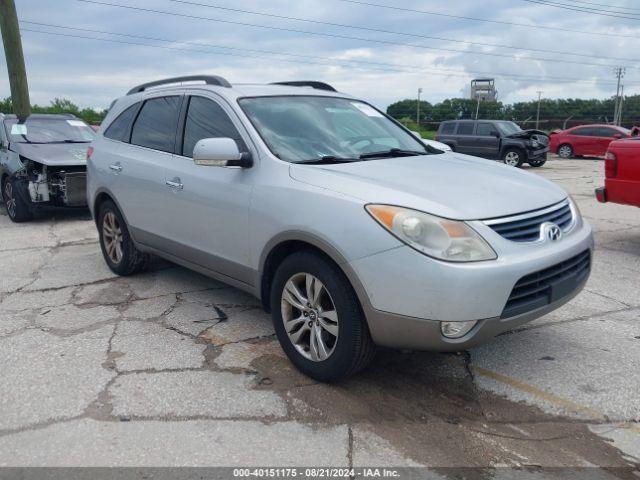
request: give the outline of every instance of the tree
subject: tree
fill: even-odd
[[[64,98],[56,98],[47,106],[32,105],[31,109],[33,113],[57,114],[68,113],[72,114],[82,119],[89,124],[100,124],[106,115],[107,110],[97,111],[90,108],[85,108],[81,109],[75,104],[69,100]],[[13,112],[13,106],[10,96],[0,101],[0,112],[7,113]]]

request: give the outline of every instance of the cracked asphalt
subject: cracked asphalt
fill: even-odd
[[[237,290],[160,260],[153,262],[148,272],[129,278],[116,278],[105,266],[98,246],[96,229],[86,212],[51,212],[28,224],[14,225],[0,209],[0,466],[412,466],[445,467],[639,467],[640,449],[640,209],[596,203],[592,189],[602,184],[603,162],[590,160],[552,161],[533,171],[557,182],[570,191],[595,230],[597,247],[593,272],[585,291],[565,307],[477,349],[456,354],[381,351],[371,368],[355,378],[337,385],[321,385],[295,372],[276,342],[269,316],[260,309],[258,301]]]

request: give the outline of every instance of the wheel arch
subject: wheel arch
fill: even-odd
[[[125,222],[129,228],[130,224],[124,211],[119,203],[116,199],[114,195],[109,190],[105,189],[101,189],[96,192],[93,201],[91,204],[92,208],[91,208],[93,215],[94,220],[97,225],[98,219],[99,209],[102,204],[106,201],[112,201],[116,206],[125,220]]]
[[[274,275],[281,262],[290,255],[299,251],[311,251],[323,257],[335,265],[344,274],[354,290],[361,306],[365,312],[369,305],[368,298],[362,284],[344,256],[338,249],[319,237],[305,232],[285,232],[271,240],[264,249],[260,259],[259,277],[256,282],[259,289],[259,297],[266,312],[270,312],[271,308],[270,301],[271,286]]]

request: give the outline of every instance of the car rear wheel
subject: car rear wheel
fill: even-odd
[[[328,260],[312,252],[297,252],[286,258],[275,273],[271,295],[272,317],[277,336],[283,349],[293,364],[305,374],[317,380],[327,382],[336,381],[354,374],[366,367],[373,358],[375,350],[365,319],[354,291],[343,272]]]
[[[559,157],[565,159],[569,159],[573,157],[574,156],[573,149],[570,144],[563,144],[558,148],[558,152],[557,152]]]
[[[523,155],[521,151],[517,149],[507,149],[503,156],[503,160],[505,164],[514,167],[521,167],[524,160]]]
[[[19,223],[28,221],[33,219],[33,213],[30,202],[28,199],[28,193],[22,183],[11,177],[5,177],[2,183],[2,195],[6,210],[9,217],[13,222]]]
[[[100,245],[105,261],[111,270],[118,275],[125,276],[131,275],[140,271],[145,267],[148,259],[148,255],[141,252],[136,248],[131,238],[126,224],[120,212],[113,202],[109,201],[105,201],[100,207],[98,221],[98,225]]]

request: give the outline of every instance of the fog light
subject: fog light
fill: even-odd
[[[476,325],[477,321],[462,321],[460,322],[441,322],[441,330],[443,335],[448,338],[460,338],[466,334]]]

